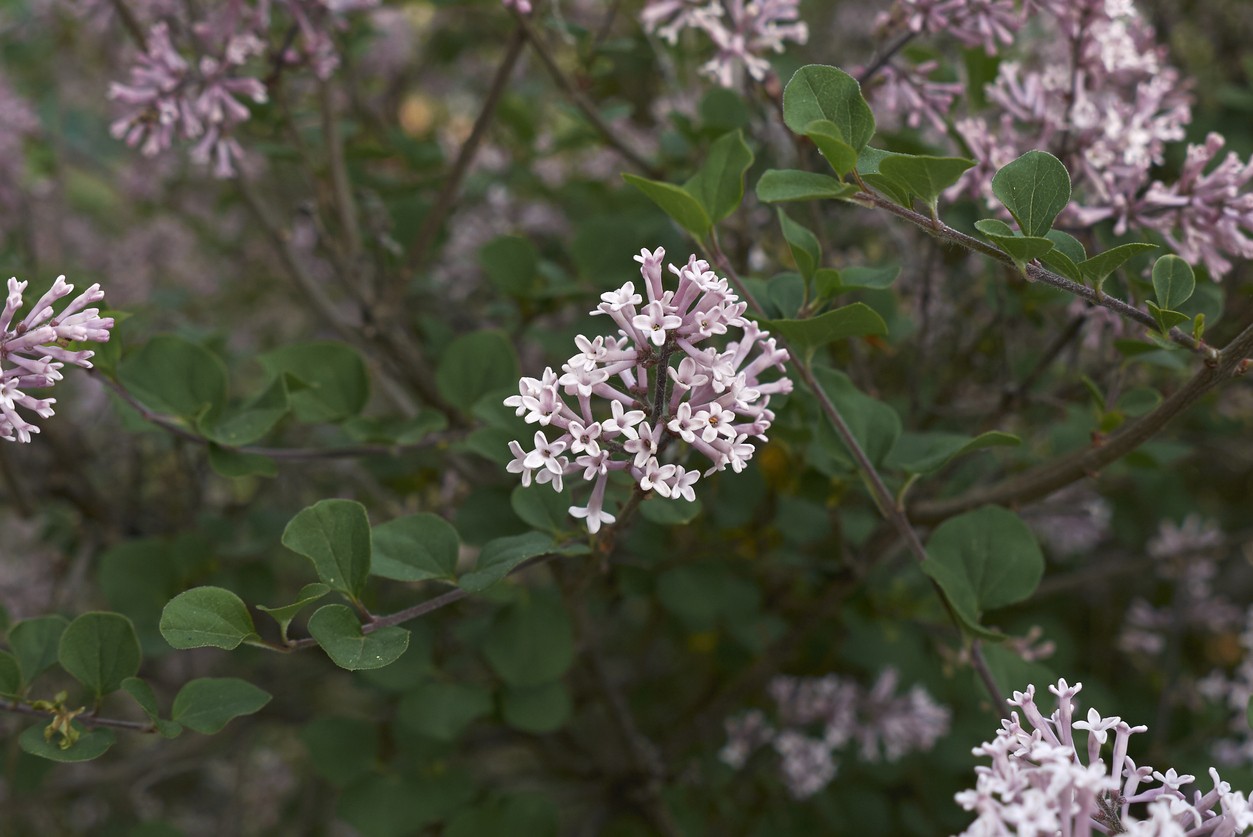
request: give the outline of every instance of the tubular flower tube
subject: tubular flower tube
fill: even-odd
[[[746,307],[706,262],[692,256],[684,267],[668,266],[679,283],[674,291],[663,288],[663,248],[638,254],[644,295],[636,292],[634,281],[604,295],[592,315],[605,315],[618,327],[616,336],[576,337],[577,353],[562,365],[560,374],[548,367],[540,378],[522,377],[518,394],[504,401],[529,423],[539,425],[531,451],[515,440],[509,444],[514,458],[507,468],[524,482],[550,483],[560,492],[566,476],[579,475],[594,486],[587,505],[571,507],[570,515],[584,520],[591,534],[616,518],[603,508],[609,472],[624,471],[643,489],[664,498],[693,501],[700,472],[682,466],[679,442],[704,455],[711,463],[704,475],[730,467],[738,473],[754,453],[748,437],[764,440],[775,415],[768,408],[771,394],[791,392],[791,381],[784,376],[768,381],[760,379],[771,367],[782,371],[789,355],[770,336],[742,316]],[[726,340],[733,328],[742,332],[738,340]]]
[[[98,284],[93,284],[56,314],[52,304],[70,294],[75,288],[60,275],[51,288],[31,306],[24,319],[15,322],[15,316],[23,304],[23,295],[28,283],[9,278],[8,295],[0,315],[0,439],[28,443],[39,428],[18,412],[19,407],[43,419],[52,416],[55,399],[37,399],[27,394],[26,390],[50,387],[63,377],[60,371],[66,363],[91,369],[90,359],[95,353],[88,350],[73,351],[65,346],[70,342],[107,342],[114,319],[99,317],[99,309],[87,306],[104,298]]]

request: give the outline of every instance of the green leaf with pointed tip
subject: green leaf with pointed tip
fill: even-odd
[[[784,237],[801,275],[808,280],[813,274],[821,259],[821,251],[817,238],[808,228],[791,220],[782,209],[778,209],[777,213]]]
[[[4,651],[0,651],[0,696],[15,697],[22,693],[23,685],[20,668],[16,657],[12,654]]]
[[[122,682],[121,688],[134,699],[155,726],[159,734],[168,739],[174,738],[182,733],[182,725],[173,721],[161,719],[155,695],[150,685],[145,681],[137,677],[129,677]]]
[[[99,697],[120,689],[123,680],[136,674],[142,662],[142,652],[131,620],[120,614],[105,612],[93,612],[80,615],[62,632],[58,648],[58,661],[63,669]]]
[[[1096,255],[1078,264],[1083,275],[1083,279],[1094,287],[1100,289],[1107,277],[1133,257],[1143,252],[1158,249],[1156,245],[1144,243],[1132,243],[1118,246]]]
[[[479,330],[456,338],[443,352],[436,371],[436,385],[441,396],[468,415],[476,403],[486,395],[511,386],[516,387],[519,374],[518,360],[511,339],[500,330]]]
[[[1085,279],[1079,265],[1086,259],[1086,253],[1081,242],[1065,232],[1057,230],[1050,230],[1045,237],[1054,243],[1054,248],[1040,257],[1041,262],[1066,277],[1078,283],[1084,283]]]
[[[892,152],[868,146],[859,153],[856,169],[863,182],[877,190],[899,205],[908,207],[911,203],[910,193],[902,188],[896,181],[882,174],[880,170],[883,161],[893,156]]]
[[[1054,155],[1038,150],[1028,152],[1000,169],[992,179],[992,192],[1006,207],[1019,225],[1023,234],[1028,237],[1042,237],[1050,230],[1055,219],[1068,203],[1071,195],[1071,179],[1065,167]]]
[[[895,410],[889,405],[858,390],[846,374],[826,367],[816,367],[814,371],[823,391],[841,412],[853,436],[873,464],[880,465],[893,447],[901,432],[901,421]],[[818,444],[838,445],[838,451],[830,450],[850,467],[854,467],[851,455],[846,453],[842,440],[824,441],[834,435],[818,435]],[[824,427],[830,427],[824,416],[818,416]]]
[[[681,187],[671,184],[624,173],[622,176],[625,181],[638,189],[683,228],[699,239],[703,239],[712,227],[712,221],[699,200]]]
[[[266,390],[245,406],[237,408],[229,408],[221,418],[211,426],[201,428],[207,437],[224,446],[239,446],[251,444],[266,435],[282,417],[286,415],[290,408],[285,376],[280,375],[275,377]]]
[[[215,734],[234,718],[254,714],[270,702],[271,694],[240,678],[199,678],[188,682],[180,689],[173,702],[171,715],[174,721],[194,731],[204,734]]]
[[[191,419],[216,415],[225,403],[227,390],[227,375],[225,366],[215,354],[201,346],[174,335],[159,335],[122,359],[118,366],[118,378],[130,393],[156,411]]]
[[[838,126],[828,120],[817,120],[806,126],[803,134],[812,141],[834,171],[842,177],[855,168],[857,164],[858,151],[846,141]]]
[[[743,198],[745,174],[753,162],[753,154],[746,144],[741,130],[735,130],[720,137],[711,145],[698,171],[682,188],[698,200],[710,220],[716,223],[726,218],[738,208]]]
[[[927,559],[920,567],[940,586],[953,609],[972,632],[986,636],[1000,636],[982,626],[981,620],[985,611],[1020,602],[1031,596],[1042,577],[1044,565],[1043,555],[1030,529],[1016,514],[997,506],[984,507],[947,520],[934,530],[927,542]]]
[[[851,288],[885,289],[891,286],[899,275],[900,269],[899,265],[888,265],[879,267],[861,266],[847,267],[840,272],[840,282],[844,287]]]
[[[796,316],[805,301],[806,293],[806,286],[804,278],[798,273],[789,271],[778,274],[770,279],[767,286],[767,297],[771,305],[780,318],[792,318]]]
[[[879,335],[885,335],[887,331],[886,323],[876,311],[863,303],[858,302],[829,311],[815,317],[796,320],[762,320],[763,325],[783,336],[793,348],[809,357],[817,348],[840,339]]]
[[[303,386],[289,390],[289,400],[296,417],[305,422],[332,422],[342,420],[358,414],[369,398],[369,379],[365,365],[359,354],[347,344],[331,341],[316,341],[289,345],[264,354],[259,359],[264,368],[274,377],[288,375]]]
[[[527,560],[554,551],[557,546],[550,536],[534,532],[500,538],[488,542],[481,550],[474,570],[463,575],[459,580],[459,587],[471,593],[481,592],[501,580],[515,567]]]
[[[346,605],[330,604],[319,608],[308,621],[308,631],[336,665],[351,671],[382,668],[396,661],[407,649],[410,635],[408,630],[397,627],[388,627],[365,634],[353,610]]]
[[[372,551],[371,532],[365,507],[358,502],[339,499],[327,499],[306,508],[293,517],[285,529],[281,539],[282,544],[291,550],[310,559],[321,581],[355,598],[360,596],[370,572]]]
[[[72,721],[72,727],[80,733],[78,739],[65,750],[59,746],[59,736],[54,735],[51,740],[45,740],[44,733],[48,725],[42,724],[26,729],[19,737],[19,745],[23,751],[35,756],[57,762],[69,763],[90,761],[103,755],[117,741],[113,729],[101,728],[90,730],[77,721]]]
[[[975,227],[989,240],[1009,255],[1021,269],[1025,268],[1026,263],[1044,256],[1054,249],[1054,243],[1047,238],[1016,235],[1006,223],[993,219],[986,219],[975,222]]]
[[[163,610],[159,625],[160,633],[171,646],[177,649],[212,647],[231,650],[248,640],[257,637],[252,619],[244,602],[233,592],[220,587],[202,586],[185,591],[170,601]]]
[[[814,272],[813,278],[814,296],[816,301],[824,302],[839,294],[846,289],[842,282],[842,276],[840,271],[830,268],[820,268]]]
[[[257,605],[257,609],[267,613],[278,622],[283,641],[287,642],[289,626],[297,614],[306,607],[325,596],[331,589],[328,585],[318,582],[305,585],[298,593],[294,602],[285,606],[268,607],[261,605]]]
[[[1146,304],[1150,312],[1158,324],[1161,331],[1164,335],[1174,327],[1186,322],[1190,319],[1187,315],[1177,311],[1159,308],[1152,300],[1147,300]]]
[[[253,476],[276,477],[278,472],[276,462],[267,456],[229,448],[223,448],[216,444],[210,444],[208,455],[209,462],[214,471],[221,476],[229,478],[240,478]]]
[[[955,458],[978,450],[996,446],[1015,446],[1022,442],[1017,436],[997,431],[990,431],[973,438],[960,434],[938,432],[918,433],[905,432],[901,435],[886,461],[887,466],[916,474],[926,474],[937,470]]]
[[[881,175],[895,182],[901,190],[917,198],[929,207],[934,215],[940,194],[957,182],[966,171],[975,165],[974,161],[962,158],[919,155],[894,154],[883,159],[879,164],[879,171]]]
[[[803,134],[807,125],[819,120],[829,120],[837,126],[842,139],[858,151],[866,145],[875,132],[875,120],[872,112],[862,95],[859,83],[852,76],[834,67],[819,65],[806,65],[796,71],[784,90],[783,101],[784,122],[796,134]]]
[[[371,573],[380,577],[401,581],[453,580],[460,546],[460,538],[455,528],[436,514],[421,513],[394,519],[373,528],[374,554]]]
[[[1195,277],[1192,267],[1183,259],[1175,255],[1171,254],[1159,258],[1154,265],[1152,272],[1152,281],[1156,297],[1157,306],[1163,310],[1173,310],[1188,300],[1195,290]]]
[[[858,188],[826,175],[798,170],[780,170],[770,169],[762,173],[756,187],[756,196],[762,203],[775,203],[824,199],[840,199],[856,193]]]
[[[19,621],[9,628],[7,635],[9,646],[17,661],[22,677],[23,687],[28,686],[40,674],[56,662],[60,637],[70,621],[58,615],[49,615]]]

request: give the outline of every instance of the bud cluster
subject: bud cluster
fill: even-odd
[[[576,337],[578,352],[562,365],[560,375],[548,367],[540,378],[522,377],[518,394],[504,401],[529,423],[539,425],[532,450],[526,452],[516,439],[509,444],[514,457],[507,470],[521,475],[523,486],[535,481],[562,491],[565,476],[579,474],[594,485],[587,505],[569,509],[593,534],[616,518],[603,509],[609,472],[626,471],[640,488],[663,497],[691,501],[701,472],[684,468],[672,444],[680,440],[713,463],[704,475],[730,467],[739,473],[753,454],[750,436],[763,441],[775,415],[768,408],[771,395],[792,391],[786,376],[763,382],[762,377],[771,367],[782,370],[789,356],[757,324],[742,317],[746,307],[704,260],[692,256],[684,267],[668,266],[679,282],[676,290],[663,289],[663,248],[638,254],[647,304],[631,282],[601,296],[602,302],[590,314],[607,316],[618,327],[617,336]],[[731,329],[741,330],[741,339],[714,347]],[[550,440],[547,427],[559,434]]]
[[[6,305],[0,313],[0,439],[28,443],[39,428],[25,419],[18,411],[19,407],[43,419],[52,416],[55,399],[36,399],[26,394],[25,390],[47,388],[63,378],[59,370],[67,363],[91,369],[91,350],[73,351],[65,347],[68,342],[107,342],[114,319],[99,317],[99,309],[85,307],[104,298],[98,284],[93,284],[54,316],[53,303],[71,293],[75,288],[60,275],[51,288],[32,306],[24,320],[14,323],[14,316],[23,305],[23,295],[28,283],[9,278]]]

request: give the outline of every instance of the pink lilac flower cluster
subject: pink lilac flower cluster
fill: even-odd
[[[717,52],[702,68],[702,72],[724,87],[733,87],[740,81],[740,67],[755,81],[763,81],[771,69],[763,54],[770,52],[783,53],[786,43],[806,44],[808,37],[808,27],[799,17],[798,0],[650,0],[641,13],[641,22],[645,30],[674,45],[683,29],[700,30],[713,42]]]
[[[692,256],[684,267],[668,266],[679,281],[675,290],[663,289],[663,248],[638,254],[645,295],[636,292],[634,281],[606,294],[592,314],[607,316],[617,327],[617,336],[576,337],[578,352],[562,365],[560,375],[548,367],[540,378],[522,377],[518,394],[504,401],[530,424],[538,424],[533,450],[527,451],[515,440],[509,444],[514,457],[507,470],[521,475],[522,484],[548,484],[561,492],[565,476],[579,474],[594,485],[586,506],[570,507],[570,514],[585,521],[590,533],[616,518],[603,508],[609,473],[624,471],[644,490],[665,498],[695,500],[693,487],[702,473],[684,468],[671,443],[682,441],[713,463],[705,475],[728,467],[739,473],[753,454],[750,436],[763,441],[775,415],[768,408],[771,395],[791,392],[791,381],[783,376],[767,382],[761,378],[772,368],[783,369],[789,354],[744,314],[746,307],[704,260]],[[710,344],[729,334],[734,328],[743,334],[720,349]],[[553,428],[559,435],[550,440],[545,428]]]
[[[882,30],[902,23],[908,32],[951,36],[967,47],[982,47],[988,55],[995,55],[1002,48],[1012,44],[1015,35],[1025,22],[1025,15],[1014,0],[899,0],[896,7],[880,16],[877,25]]]
[[[833,674],[818,678],[776,677],[768,688],[775,703],[778,728],[772,726],[764,712],[757,709],[725,721],[727,741],[719,755],[723,763],[740,770],[757,749],[768,745],[778,754],[781,777],[793,798],[804,799],[820,791],[835,778],[839,767],[833,753],[852,743],[860,760],[871,762],[894,762],[913,751],[927,751],[949,730],[951,710],[935,702],[925,688],[918,684],[901,696],[895,693],[900,679],[894,668],[885,669],[869,690],[853,681]]]
[[[1133,726],[1117,716],[1105,717],[1093,708],[1077,721],[1075,698],[1083,684],[1071,686],[1063,679],[1048,688],[1056,697],[1056,709],[1046,718],[1035,701],[1034,684],[1007,701],[1021,710],[1026,727],[1015,710],[993,740],[973,749],[975,755],[989,757],[991,764],[976,767],[976,786],[955,796],[960,806],[978,816],[964,833],[969,836],[1062,834],[1077,837],[1114,833],[1147,837],[1192,837],[1241,834],[1253,824],[1253,813],[1243,792],[1234,792],[1211,767],[1212,790],[1187,794],[1181,788],[1196,781],[1194,776],[1138,765],[1127,755],[1130,736],[1147,731],[1146,725]],[[1108,760],[1101,755],[1106,744],[1110,744]],[[1079,730],[1087,737],[1082,745],[1076,737]]]
[[[200,164],[211,164],[215,177],[233,178],[244,152],[236,137],[239,127],[251,117],[246,101],[267,102],[267,88],[257,73],[270,71],[255,60],[268,50],[266,39],[271,27],[271,1],[263,0],[254,4],[240,0],[230,0],[216,7],[194,25],[176,28],[187,33],[186,43],[175,45],[169,23],[160,20],[148,31],[143,49],[130,69],[127,83],[113,82],[107,95],[125,108],[111,126],[112,135],[151,157],[168,149],[179,139],[195,143],[191,150],[192,160]],[[328,78],[339,62],[330,31],[342,24],[342,14],[375,6],[378,0],[282,0],[279,5],[288,12],[291,35],[271,63],[276,67],[307,63],[319,78]]]
[[[75,287],[59,276],[50,289],[32,305],[24,319],[14,322],[14,316],[23,306],[23,295],[28,283],[9,278],[6,305],[0,313],[0,439],[28,443],[39,428],[19,414],[18,407],[40,418],[52,417],[55,399],[37,399],[27,394],[25,390],[48,388],[63,378],[60,370],[67,363],[91,369],[90,359],[95,353],[89,350],[71,350],[64,345],[68,342],[107,342],[114,319],[100,317],[98,308],[88,306],[104,298],[98,284],[93,284],[56,314],[52,304],[71,293]]]
[[[1239,645],[1244,654],[1232,672],[1216,669],[1197,683],[1197,690],[1203,698],[1222,707],[1229,715],[1228,729],[1231,735],[1215,741],[1212,746],[1213,756],[1221,763],[1246,767],[1253,765],[1253,733],[1250,729],[1247,711],[1253,696],[1253,608],[1249,608],[1244,617],[1243,629],[1239,636]]]

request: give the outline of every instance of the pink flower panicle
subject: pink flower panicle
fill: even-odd
[[[624,471],[643,489],[664,498],[692,500],[700,471],[686,469],[673,444],[680,441],[712,462],[705,475],[730,467],[739,473],[754,453],[749,438],[764,440],[775,415],[768,408],[771,395],[792,391],[789,378],[761,379],[772,368],[782,370],[789,357],[768,334],[742,316],[746,307],[704,260],[692,256],[684,267],[668,266],[679,281],[676,290],[663,289],[663,248],[638,254],[644,294],[637,293],[634,281],[606,294],[592,314],[607,316],[618,327],[616,336],[576,337],[578,351],[556,372],[547,367],[541,378],[522,377],[518,394],[504,401],[529,423],[539,425],[529,452],[516,440],[509,444],[515,458],[507,468],[529,486],[532,480],[561,492],[565,477],[578,474],[594,485],[587,505],[569,509],[593,533],[616,519],[603,508],[609,472]],[[716,348],[732,328],[741,331],[739,338]],[[558,434],[549,440],[546,427]]]
[[[982,47],[988,55],[995,55],[1002,48],[1012,44],[1014,36],[1024,23],[1025,17],[1013,0],[899,0],[897,7],[880,20],[881,27],[895,18],[902,18],[909,31],[934,35],[947,34],[968,47]]]
[[[15,315],[24,305],[23,295],[28,283],[12,278],[8,279],[8,295],[0,315],[0,439],[28,443],[39,428],[25,419],[18,411],[19,407],[41,418],[53,416],[55,399],[35,399],[24,390],[49,388],[63,377],[60,371],[66,363],[91,369],[90,359],[95,353],[89,350],[72,351],[65,345],[70,342],[107,342],[114,319],[99,317],[99,308],[86,307],[104,298],[99,285],[93,284],[56,314],[52,304],[70,294],[75,288],[60,275],[49,290],[32,305],[24,319],[15,322]]]
[[[717,51],[714,57],[702,66],[701,71],[725,87],[736,86],[742,68],[755,81],[764,81],[771,67],[763,55],[770,52],[783,53],[786,43],[806,44],[808,37],[808,27],[799,17],[799,0],[735,0],[700,2],[689,0],[650,0],[641,13],[641,23],[646,31],[674,45],[683,29],[701,30],[713,43]]]
[[[1253,813],[1243,792],[1234,792],[1212,767],[1209,771],[1213,786],[1210,791],[1185,794],[1180,788],[1196,781],[1195,777],[1138,765],[1127,755],[1130,736],[1147,731],[1147,726],[1132,726],[1117,716],[1105,717],[1092,708],[1078,721],[1075,698],[1083,684],[1071,686],[1064,679],[1048,689],[1056,696],[1056,710],[1046,718],[1036,703],[1033,684],[1007,701],[1023,713],[1012,712],[993,740],[973,749],[975,755],[988,757],[992,764],[977,766],[976,787],[959,793],[956,798],[961,807],[978,815],[964,836],[1064,834],[1076,837],[1118,833],[1143,837],[1236,835],[1253,826]],[[1109,744],[1108,760],[1101,755]]]
[[[834,778],[839,768],[833,752],[855,743],[859,759],[870,762],[894,762],[912,752],[929,750],[949,729],[951,710],[935,702],[925,688],[917,684],[904,695],[896,694],[899,678],[894,668],[885,669],[870,689],[835,674],[811,678],[779,676],[771,681],[768,690],[774,702],[779,728],[772,727],[764,713],[757,709],[726,720],[727,741],[719,755],[723,763],[740,770],[756,750],[769,744],[779,758],[779,771],[792,797],[802,800],[820,791]]]

